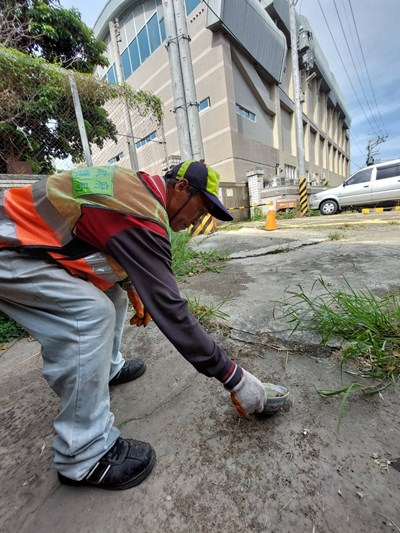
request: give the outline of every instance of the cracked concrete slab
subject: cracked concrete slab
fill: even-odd
[[[127,358],[144,357],[148,371],[137,381],[112,389],[111,402],[117,425],[125,435],[151,442],[158,454],[154,472],[144,483],[131,490],[113,493],[90,488],[73,488],[59,485],[52,464],[52,422],[58,410],[58,401],[41,376],[40,348],[36,342],[20,341],[0,352],[0,455],[1,475],[0,530],[4,533],[50,533],[91,533],[240,532],[268,533],[291,532],[358,533],[395,531],[400,522],[399,507],[400,473],[387,463],[399,457],[399,396],[392,387],[371,398],[357,393],[348,401],[340,432],[336,435],[339,399],[318,396],[317,389],[333,389],[349,383],[354,377],[340,372],[339,362],[330,349],[320,349],[317,339],[306,333],[291,337],[289,325],[278,312],[282,302],[300,283],[308,292],[319,275],[334,287],[347,280],[355,287],[367,287],[378,294],[399,288],[400,237],[396,225],[367,226],[362,230],[343,229],[344,237],[334,241],[327,235],[333,229],[282,228],[263,236],[241,230],[228,241],[233,254],[250,253],[227,261],[222,273],[210,272],[188,278],[181,285],[182,292],[206,303],[226,300],[223,310],[229,315],[225,328],[210,333],[234,359],[263,380],[281,383],[291,390],[287,405],[276,415],[265,420],[252,416],[239,419],[222,384],[198,374],[176,351],[153,324],[144,330],[125,326],[123,350]],[[285,253],[257,253],[287,244],[293,246]],[[223,239],[202,239],[201,247],[217,243],[220,250]],[[317,238],[319,244],[304,246]]]

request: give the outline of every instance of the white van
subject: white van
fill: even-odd
[[[365,207],[394,206],[400,204],[400,159],[395,160],[382,163],[378,163],[364,168],[355,173],[339,186],[318,193],[311,196],[310,201],[310,209],[319,209],[322,215],[328,215],[333,214],[345,207],[351,207],[360,208]]]

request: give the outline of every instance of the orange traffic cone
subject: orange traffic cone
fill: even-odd
[[[265,222],[264,229],[268,231],[276,230],[277,228],[275,213],[275,211],[273,205],[268,209],[267,217]]]

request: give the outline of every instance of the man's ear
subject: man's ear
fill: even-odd
[[[175,188],[178,194],[182,195],[188,188],[188,181],[184,178],[183,178],[176,183]]]

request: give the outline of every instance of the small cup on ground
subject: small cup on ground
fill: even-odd
[[[288,389],[282,386],[269,383],[263,383],[265,393],[264,410],[259,414],[266,416],[271,415],[275,413],[283,406],[286,401],[288,397],[289,393]]]

